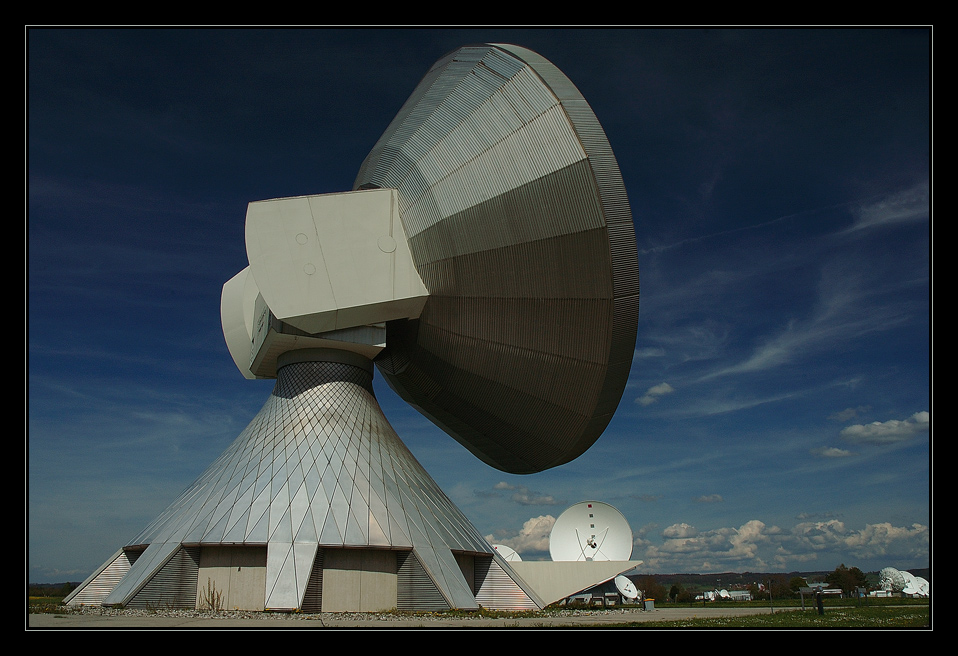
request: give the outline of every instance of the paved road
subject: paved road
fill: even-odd
[[[114,616],[87,614],[31,614],[27,616],[29,629],[95,630],[118,629],[318,629],[326,628],[345,629],[373,628],[384,629],[510,628],[585,627],[618,623],[639,622],[765,614],[771,613],[769,608],[724,608],[712,606],[700,608],[657,608],[651,611],[634,610],[605,612],[572,616],[567,614],[528,618],[488,619],[421,616],[380,619],[371,614],[327,614],[285,617],[275,615],[246,617],[172,616],[159,614]]]

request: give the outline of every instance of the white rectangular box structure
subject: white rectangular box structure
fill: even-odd
[[[428,294],[412,260],[399,214],[397,196],[395,189],[374,189],[359,191],[258,201],[249,204],[246,220],[246,242],[251,274],[265,301],[276,318],[306,333],[313,334],[419,316]]]

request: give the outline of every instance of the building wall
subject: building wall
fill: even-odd
[[[235,609],[261,611],[265,608],[265,598],[267,547],[221,546],[208,546],[201,549],[197,588],[197,598],[196,607],[200,609],[208,607],[207,601],[211,592],[221,594],[221,608],[231,610]]]
[[[322,612],[369,612],[395,610],[398,605],[398,563],[396,551],[383,549],[340,549],[323,547],[322,582]],[[200,551],[196,591],[196,609],[207,608],[211,597],[218,596],[220,608],[228,610],[246,610],[261,611],[265,609],[267,547],[219,546],[204,546]],[[473,582],[475,565],[473,557],[457,554],[457,560],[467,581]]]
[[[471,591],[475,595],[477,591],[475,578],[476,578],[475,556],[460,554],[456,553],[454,555],[466,581],[469,583]]]
[[[355,611],[366,612],[390,610],[397,608],[397,565],[396,552],[387,550],[359,549],[325,549],[325,558],[323,574],[322,612],[336,612]]]

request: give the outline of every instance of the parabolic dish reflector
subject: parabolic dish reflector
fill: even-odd
[[[637,589],[632,581],[627,577],[623,575],[617,575],[614,580],[615,585],[620,594],[627,599],[636,599],[639,594]]]
[[[893,567],[886,567],[879,571],[879,585],[885,590],[896,592],[901,592],[907,584],[907,582],[902,572]]]
[[[606,136],[587,102],[568,78],[541,55],[517,46],[484,44],[464,47],[444,56],[427,73],[360,167],[353,189],[392,188],[398,190],[399,212],[415,266],[429,294],[419,318],[387,322],[386,347],[375,363],[395,392],[488,464],[509,473],[532,473],[567,463],[587,450],[606,428],[620,400],[629,373],[636,336],[639,294],[638,265],[632,216],[619,168]]]
[[[550,554],[553,561],[628,561],[632,556],[632,532],[627,520],[617,509],[608,504],[595,501],[584,501],[573,505],[565,511],[557,518],[550,535]]]
[[[919,594],[921,591],[921,586],[916,577],[911,573],[907,571],[901,571],[904,582],[902,589],[902,592],[906,594]]]

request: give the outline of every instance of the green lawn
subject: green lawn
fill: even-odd
[[[929,605],[896,607],[883,606],[826,608],[824,614],[819,615],[816,608],[801,610],[778,610],[769,614],[722,618],[701,618],[673,621],[640,622],[607,626],[642,628],[802,628],[930,628],[931,622]]]

